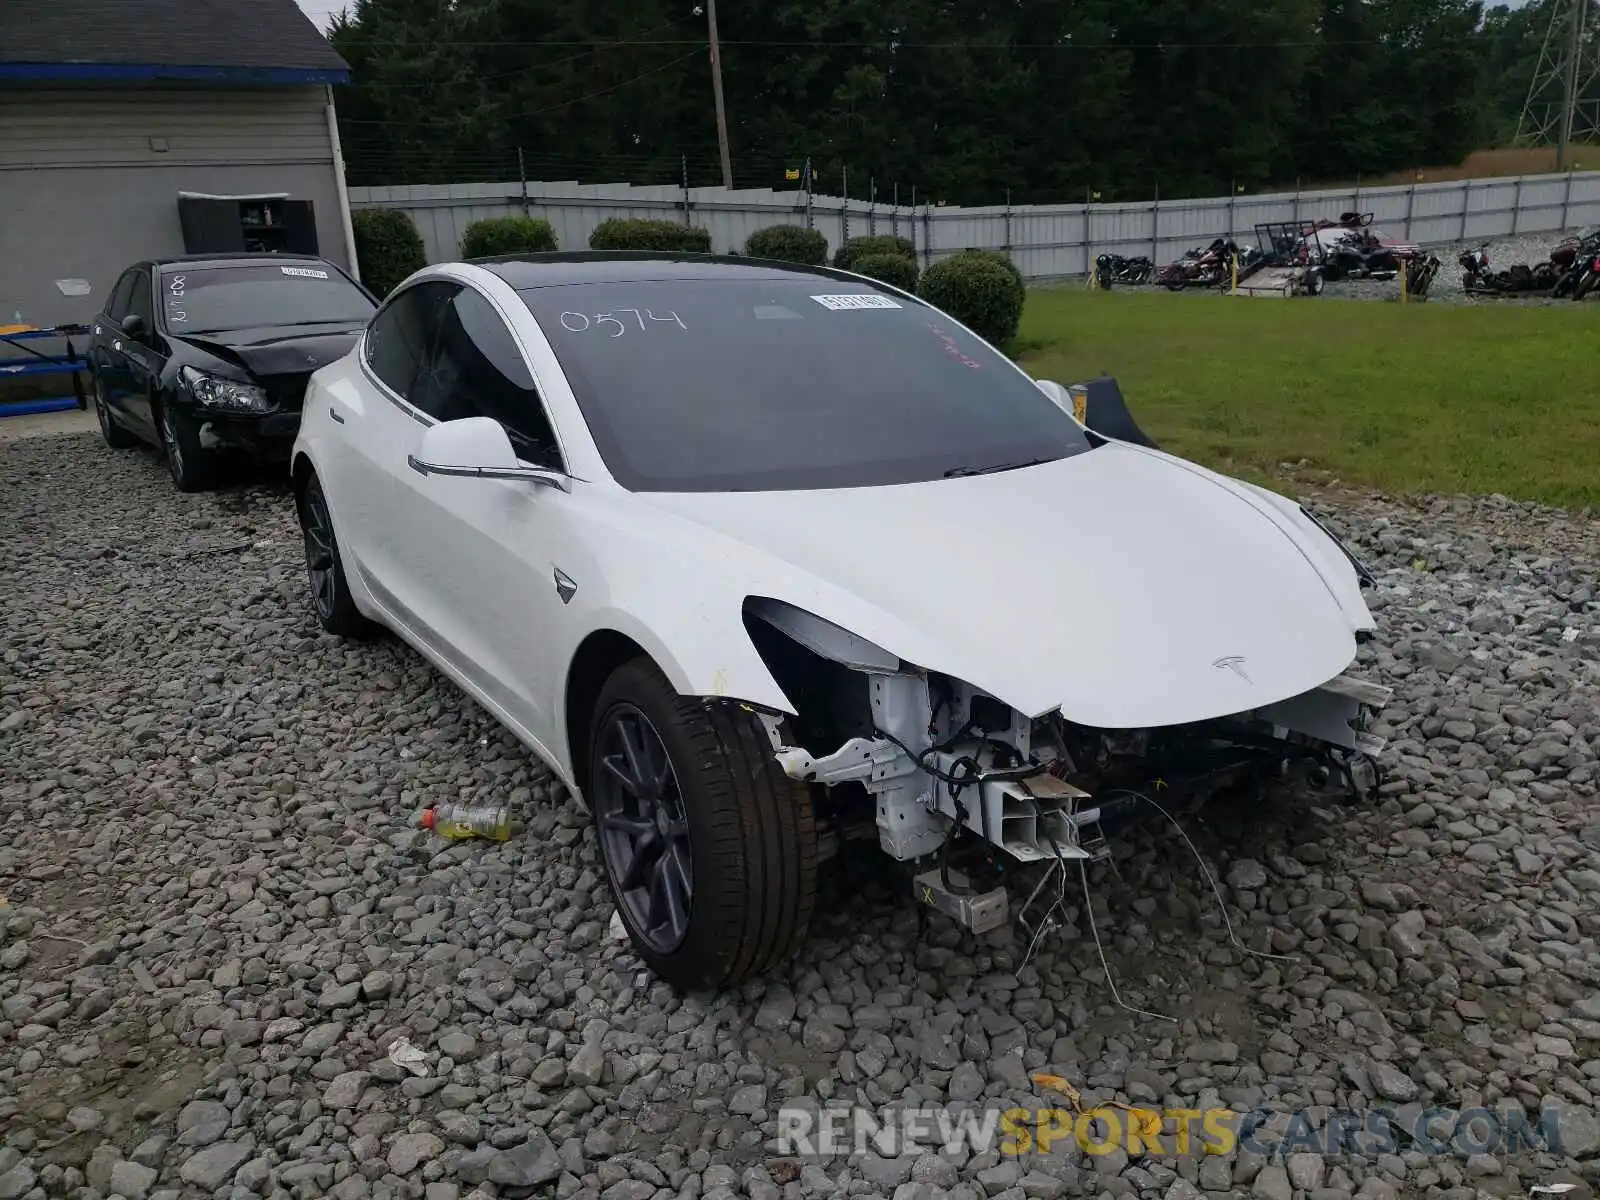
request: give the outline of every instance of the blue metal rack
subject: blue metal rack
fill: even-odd
[[[86,360],[73,343],[73,338],[83,339],[91,332],[88,325],[70,324],[46,328],[10,327],[0,330],[0,344],[22,353],[0,359],[0,384],[9,379],[52,374],[71,374],[74,396],[6,404],[0,402],[0,417],[86,408],[87,402],[81,375],[87,368]],[[31,341],[64,341],[65,353],[48,353],[25,344]]]

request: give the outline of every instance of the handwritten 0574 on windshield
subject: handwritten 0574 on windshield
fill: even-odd
[[[639,331],[647,331],[655,323],[674,324],[682,330],[687,328],[681,318],[675,311],[659,316],[651,310],[642,310],[631,308],[620,308],[611,312],[588,314],[577,312],[563,312],[560,317],[561,326],[569,332],[581,332],[604,329],[608,331],[605,336],[615,338],[623,336],[636,321]],[[626,320],[620,314],[632,315],[632,322]]]

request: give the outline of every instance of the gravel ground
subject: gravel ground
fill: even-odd
[[[1277,797],[1263,807],[1219,805],[1187,823],[1248,943],[1295,959],[1250,957],[1233,948],[1180,841],[1153,831],[1120,841],[1116,876],[1099,875],[1098,927],[1125,1000],[1178,1021],[1140,1019],[1114,1006],[1081,913],[1029,963],[1011,932],[975,940],[914,905],[877,858],[844,862],[806,952],[783,976],[724,997],[673,997],[608,932],[610,911],[586,819],[489,717],[397,644],[347,645],[320,635],[309,612],[289,499],[271,482],[195,497],[177,495],[152,457],[75,435],[0,445],[0,811],[8,831],[0,856],[0,1197],[573,1197],[636,1200],[859,1196],[1021,1200],[1065,1196],[1198,1200],[1200,1192],[1279,1200],[1509,1197],[1563,1178],[1586,1200],[1600,1177],[1600,806],[1600,526],[1588,518],[1502,501],[1343,499],[1329,513],[1376,569],[1383,636],[1363,652],[1372,674],[1397,687],[1381,802]],[[1024,1072],[1048,1067],[1097,1101],[1302,1108],[1495,1104],[1561,1111],[1565,1156],[1541,1151],[1508,1162],[1402,1150],[1381,1157],[1171,1160],[1101,1156],[780,1160],[766,1144],[786,1099],[1041,1104]],[[421,799],[507,796],[524,828],[505,845],[437,843],[409,826]],[[412,1077],[386,1053],[400,1035],[426,1055],[428,1075]]]

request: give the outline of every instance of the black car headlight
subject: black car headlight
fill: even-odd
[[[266,412],[273,407],[264,388],[257,385],[213,375],[185,365],[180,372],[180,377],[186,389],[197,402],[206,407],[237,412]]]

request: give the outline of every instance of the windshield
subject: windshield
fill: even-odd
[[[1080,427],[1008,361],[937,312],[915,301],[890,297],[863,284],[818,278],[738,278],[561,284],[519,292],[549,337],[608,468],[621,485],[635,491],[736,491],[841,488],[918,482],[1056,460],[1090,448]]]
[[[367,321],[375,309],[375,303],[343,274],[324,264],[298,262],[196,268],[170,267],[162,271],[163,312],[168,330],[180,335],[260,328]]]

